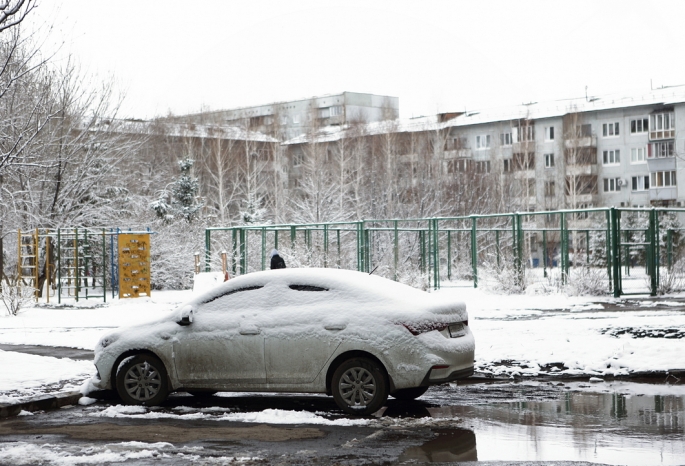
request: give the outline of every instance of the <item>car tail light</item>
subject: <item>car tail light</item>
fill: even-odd
[[[445,329],[449,326],[445,323],[431,322],[427,322],[423,323],[401,323],[408,331],[414,335],[417,335],[435,330],[440,331]]]

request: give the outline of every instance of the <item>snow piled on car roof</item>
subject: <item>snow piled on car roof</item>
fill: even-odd
[[[251,273],[237,277],[192,300],[189,304],[195,308],[204,304],[204,309],[213,309],[212,303],[220,300],[222,296],[230,294],[232,307],[250,309],[268,308],[273,312],[276,308],[286,311],[303,310],[303,305],[318,305],[318,316],[325,310],[336,315],[347,309],[356,312],[367,312],[377,317],[441,320],[441,316],[448,320],[454,321],[455,315],[466,320],[466,305],[452,296],[431,294],[381,277],[354,271],[335,269],[305,268],[303,269],[283,269]],[[242,293],[238,290],[251,290],[251,292]],[[315,292],[310,286],[320,290]],[[296,289],[302,286],[306,289]]]

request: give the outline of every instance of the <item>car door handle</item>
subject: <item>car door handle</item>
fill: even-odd
[[[344,324],[332,324],[330,325],[326,325],[325,324],[324,329],[331,331],[342,330],[346,328],[346,325]]]
[[[260,330],[256,328],[251,328],[247,329],[242,329],[238,332],[242,335],[256,335],[260,334]]]

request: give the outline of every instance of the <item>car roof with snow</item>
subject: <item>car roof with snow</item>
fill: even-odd
[[[255,272],[236,277],[197,297],[188,303],[194,307],[211,302],[222,296],[241,290],[254,290],[264,286],[264,291],[280,288],[286,294],[288,287],[292,290],[304,289],[309,291],[308,287],[316,287],[320,291],[326,291],[330,293],[307,293],[307,296],[300,295],[303,302],[313,299],[338,301],[343,300],[373,305],[374,313],[380,314],[395,313],[399,311],[430,311],[440,314],[462,313],[465,309],[465,305],[452,297],[431,294],[388,279],[362,272],[338,269],[308,268],[293,268]],[[284,299],[277,304],[284,305],[288,301]]]

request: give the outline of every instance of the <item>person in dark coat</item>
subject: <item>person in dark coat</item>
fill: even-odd
[[[276,249],[273,249],[271,253],[271,263],[270,268],[273,269],[282,269],[286,268],[285,260],[281,257]]]

